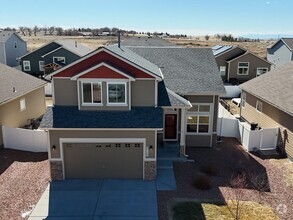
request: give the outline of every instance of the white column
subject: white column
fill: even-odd
[[[186,110],[187,109],[183,108],[181,110],[181,125],[180,140],[180,146],[184,146],[185,148],[185,138],[186,122]]]

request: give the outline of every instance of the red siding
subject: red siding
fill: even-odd
[[[101,66],[79,77],[80,78],[115,78],[122,79],[126,79],[128,78],[124,76],[107,67],[103,66]]]
[[[91,56],[84,60],[79,62],[72,66],[63,70],[55,75],[54,77],[71,77],[94,66],[100,64],[98,63],[104,62],[134,77],[135,78],[155,78],[150,75],[117,58],[106,52],[102,51],[92,56]]]

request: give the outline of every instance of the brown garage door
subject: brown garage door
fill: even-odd
[[[71,143],[67,143],[63,144],[64,152],[64,158],[65,178],[69,179],[70,178],[143,178],[143,143]]]

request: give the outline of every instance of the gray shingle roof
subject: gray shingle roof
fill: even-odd
[[[121,45],[126,46],[151,46],[149,47],[156,46],[176,46],[176,44],[174,44],[168,41],[158,37],[150,37],[152,38],[146,37],[133,37],[126,39],[127,40],[121,42]]]
[[[161,78],[162,78],[162,75],[160,71],[158,66],[141,56],[136,53],[135,53],[128,48],[121,46],[120,48],[116,45],[109,45],[111,46],[106,46],[105,48],[133,63],[152,73],[157,76]]]
[[[91,49],[76,41],[72,40],[55,40],[55,42],[61,45],[66,49],[80,56],[83,56],[91,52],[92,51]]]
[[[225,89],[213,54],[211,48],[165,48],[131,47],[130,49],[158,66],[161,70],[163,74],[166,87],[178,94],[182,95],[195,94],[226,94]]]
[[[293,62],[289,62],[291,63],[285,64],[279,68],[273,70],[240,85],[240,88],[263,100],[284,111],[293,116]]]
[[[291,50],[293,50],[293,38],[281,38],[284,42],[289,48]]]
[[[43,128],[105,128],[159,128],[159,129],[163,127],[163,109],[159,107],[156,108],[152,107],[134,107],[129,111],[79,111],[77,106],[55,106],[47,108],[46,112],[42,120],[40,127]]]
[[[46,82],[42,80],[36,78],[20,71],[14,68],[9,67],[3,64],[0,64],[0,104],[1,104],[28,92],[32,91],[37,88],[41,86],[46,84]],[[13,92],[13,87],[15,88],[16,92]]]

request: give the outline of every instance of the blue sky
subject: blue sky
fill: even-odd
[[[44,0],[40,1],[34,0],[2,0],[0,10],[0,27],[11,27],[27,26],[32,27],[36,25],[40,27],[49,26],[60,26],[65,28],[78,27],[89,27],[93,28],[108,27],[118,27],[124,29],[131,29],[139,31],[159,31],[173,33],[181,33],[191,35],[198,35],[222,33],[230,33],[235,35],[254,34],[293,34],[292,22],[293,18],[293,0],[175,0],[85,0]]]

